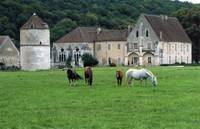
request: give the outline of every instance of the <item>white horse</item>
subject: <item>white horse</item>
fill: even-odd
[[[140,80],[142,84],[142,81],[145,80],[145,83],[147,79],[150,79],[152,81],[152,85],[155,86],[157,85],[157,79],[152,72],[146,69],[129,69],[126,73],[126,82],[127,80],[128,84],[131,84],[132,83],[132,79],[136,80]]]

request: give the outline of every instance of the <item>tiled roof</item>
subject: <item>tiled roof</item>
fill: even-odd
[[[21,28],[22,29],[48,29],[49,28],[47,23],[44,22],[40,17],[35,14],[33,14],[29,19]]]
[[[161,41],[174,42],[184,42],[191,43],[191,41],[190,39],[183,28],[179,22],[177,18],[173,17],[169,17],[161,15],[147,15],[145,14],[144,16],[147,20],[155,32],[158,37],[159,37]],[[160,36],[161,35],[163,36]]]
[[[98,28],[96,27],[77,27],[77,28],[65,35],[56,41],[56,43],[76,43],[85,42],[92,43],[96,41],[125,41],[127,36],[127,31],[123,30],[109,30],[101,28],[100,32],[98,34]]]

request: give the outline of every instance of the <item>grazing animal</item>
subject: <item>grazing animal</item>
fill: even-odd
[[[84,72],[85,78],[85,83],[89,85],[92,85],[93,79],[93,75],[92,68],[90,67],[86,67]]]
[[[63,69],[67,71],[66,72],[69,82],[70,87],[72,83],[74,85],[75,85],[75,81],[81,79],[83,79],[80,75],[73,70],[69,68],[67,69]]]
[[[126,73],[126,79],[129,85],[130,83],[131,85],[132,79],[136,80],[140,80],[142,84],[143,79],[144,81],[145,79],[145,83],[147,79],[150,79],[152,81],[152,85],[155,86],[157,85],[157,79],[152,72],[146,69],[138,69],[140,70],[136,69],[129,69]]]
[[[116,73],[117,84],[120,85],[122,84],[123,74],[124,73],[120,70],[117,70]]]

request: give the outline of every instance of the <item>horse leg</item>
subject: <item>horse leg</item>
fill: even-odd
[[[117,85],[119,85],[119,78],[117,78]]]
[[[89,84],[91,87],[92,83],[92,78],[89,78]]]
[[[147,81],[147,79],[144,80],[144,84],[146,87]]]
[[[131,77],[128,81],[129,86],[133,85],[132,84],[132,79]]]
[[[125,80],[126,85],[128,85],[128,76]]]
[[[120,85],[122,85],[122,78],[120,78]]]
[[[74,86],[76,86],[76,79],[74,79],[73,82],[74,82]]]
[[[140,84],[142,87],[142,79],[140,79]]]
[[[69,82],[69,86],[71,87],[71,80],[69,79],[68,78]]]

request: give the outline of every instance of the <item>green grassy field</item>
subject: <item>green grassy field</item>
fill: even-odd
[[[59,70],[53,71],[21,72],[0,72],[0,129],[68,129],[66,128],[73,129],[200,129],[200,67],[188,67],[182,68],[164,67],[149,68],[158,78],[158,87],[152,87],[150,80],[146,86],[140,86],[140,82],[135,82],[134,86],[130,87],[124,85],[122,86],[116,86],[115,75],[116,68],[94,68],[94,82],[93,87],[86,87],[83,80],[78,82],[76,87],[69,87],[64,71]],[[83,76],[83,69],[76,70]],[[128,68],[123,68],[125,72]]]

